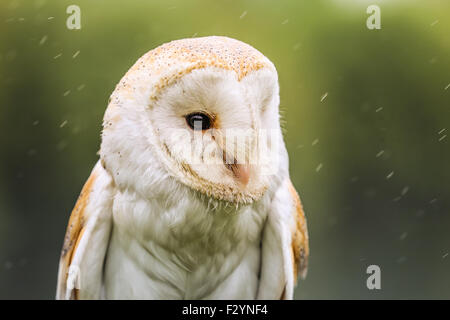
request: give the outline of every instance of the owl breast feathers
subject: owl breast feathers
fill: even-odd
[[[287,153],[280,128],[278,76],[274,65],[256,49],[240,41],[224,37],[206,37],[179,40],[164,44],[141,57],[121,80],[111,96],[104,118],[99,160],[82,190],[69,221],[60,260],[57,291],[57,299],[292,299],[297,276],[305,276],[309,252],[307,226],[300,199],[289,178]]]

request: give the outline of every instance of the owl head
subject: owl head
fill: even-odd
[[[284,155],[284,149],[279,122],[279,92],[277,72],[273,64],[261,53],[245,43],[225,37],[217,36],[177,40],[160,46],[142,56],[120,81],[112,95],[104,117],[101,149],[100,154],[103,165],[110,172],[118,188],[131,189],[146,196],[155,196],[155,190],[176,190],[172,188],[186,188],[215,199],[235,203],[251,203],[259,199],[269,187]]]

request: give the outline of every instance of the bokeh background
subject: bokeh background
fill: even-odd
[[[224,35],[236,38],[253,45],[273,61],[279,72],[285,138],[291,159],[290,170],[293,182],[300,192],[308,218],[311,246],[310,268],[307,280],[299,282],[295,297],[301,299],[380,299],[450,298],[450,168],[449,164],[450,96],[450,2],[445,0],[325,1],[249,1],[186,1],[182,0],[144,1],[99,0],[93,1],[1,0],[0,8],[0,298],[53,299],[55,290],[58,259],[68,217],[81,188],[97,159],[102,118],[109,96],[124,73],[145,52],[167,41],[194,36]],[[381,30],[368,30],[366,8],[371,3],[381,7]],[[381,290],[368,290],[366,269],[371,263],[381,267]],[[72,3],[81,7],[81,30],[68,30],[66,9]]]

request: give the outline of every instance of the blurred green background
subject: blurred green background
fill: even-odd
[[[117,1],[105,0],[87,1],[1,0],[0,8],[0,298],[53,299],[55,290],[58,259],[69,214],[84,183],[97,159],[102,118],[109,96],[124,73],[145,52],[167,41],[194,36],[223,35],[239,39],[256,47],[273,61],[279,72],[285,138],[291,159],[290,170],[293,183],[300,192],[308,218],[311,246],[310,266],[307,280],[299,282],[295,298],[358,299],[450,298],[450,169],[449,165],[450,93],[450,1],[264,1]],[[72,3],[81,7],[82,30],[68,30],[66,9]],[[371,3],[381,7],[381,30],[368,30],[366,8]],[[371,263],[381,267],[381,290],[368,290],[366,269]]]

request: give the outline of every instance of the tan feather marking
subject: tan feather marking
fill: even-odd
[[[71,262],[73,257],[73,253],[76,252],[77,249],[79,245],[81,239],[85,231],[85,229],[83,225],[82,227],[77,238],[74,246],[72,252]],[[84,221],[81,222],[84,224]]]
[[[287,300],[285,294],[286,286],[284,286],[282,293],[279,300]]]
[[[84,223],[85,211],[89,198],[91,192],[95,181],[97,176],[95,172],[93,172],[85,184],[71,214],[68,225],[64,241],[61,257],[62,262],[66,268],[66,273],[72,261],[74,253],[84,232]],[[65,276],[67,279],[67,272]]]
[[[307,228],[307,224],[305,216],[299,196],[291,182],[289,184],[289,190],[292,196],[294,203],[294,209],[293,213],[295,217],[296,225],[292,237],[292,244],[291,242],[292,249],[293,261],[294,275],[294,279],[297,279],[299,273],[302,278],[306,277],[309,252],[309,241]]]
[[[79,289],[75,288],[74,288],[71,293],[70,300],[79,300]]]

